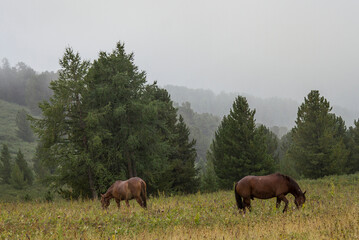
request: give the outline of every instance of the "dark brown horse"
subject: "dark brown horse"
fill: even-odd
[[[247,176],[243,178],[235,184],[235,196],[238,208],[239,209],[243,209],[244,213],[246,206],[251,212],[251,207],[250,200],[256,198],[262,199],[277,198],[276,207],[279,208],[281,201],[285,201],[285,206],[283,212],[287,210],[288,205],[288,201],[285,196],[290,192],[295,198],[294,202],[298,209],[300,208],[306,200],[305,196],[306,190],[303,194],[298,184],[290,177],[279,173],[269,175],[265,176]]]
[[[114,197],[119,209],[120,207],[120,201],[125,199],[127,207],[129,207],[129,200],[136,199],[140,206],[146,209],[147,208],[146,197],[146,183],[142,179],[137,177],[133,177],[125,181],[121,181],[119,180],[112,184],[109,188],[105,194],[101,194],[101,202],[103,209],[107,209],[110,204],[110,200]]]

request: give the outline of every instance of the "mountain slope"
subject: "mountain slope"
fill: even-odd
[[[11,156],[13,161],[17,153],[20,148],[24,155],[26,160],[32,159],[34,155],[36,146],[36,142],[29,143],[24,141],[17,136],[16,116],[18,112],[22,109],[29,110],[24,107],[17,104],[11,103],[1,100],[0,101],[0,152],[4,143],[8,145]]]

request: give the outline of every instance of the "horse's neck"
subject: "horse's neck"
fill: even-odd
[[[299,195],[298,190],[299,192],[299,187],[297,183],[294,180],[287,176],[282,176],[287,180],[288,192],[292,194],[293,196],[297,197]]]
[[[113,198],[113,193],[112,195],[113,187],[112,187],[109,189],[108,190],[104,195],[106,198]]]
[[[289,191],[294,197],[298,197],[300,194],[300,189],[298,185],[293,183],[292,183],[290,187],[290,191]]]

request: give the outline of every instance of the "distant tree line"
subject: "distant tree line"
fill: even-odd
[[[194,112],[201,114],[203,113],[212,114],[221,118],[228,114],[233,102],[238,95],[245,97],[252,109],[256,109],[256,124],[262,124],[268,127],[276,133],[280,138],[290,130],[295,124],[295,120],[299,103],[291,99],[271,98],[264,99],[262,98],[246,94],[238,93],[230,93],[222,92],[216,95],[212,90],[196,89],[192,89],[185,87],[169,85],[165,85],[164,87],[169,93],[173,101],[180,104],[184,102],[190,102]],[[348,123],[352,124],[353,120],[359,115],[358,111],[349,110],[339,106],[334,106],[333,111],[344,119]]]
[[[32,68],[21,62],[16,65],[15,67],[11,67],[7,59],[2,59],[2,65],[0,68],[0,99],[17,104],[28,107],[33,115],[39,115],[41,111],[38,106],[38,103],[43,100],[48,100],[52,94],[52,90],[48,88],[50,81],[57,78],[57,73],[51,72],[36,73]]]

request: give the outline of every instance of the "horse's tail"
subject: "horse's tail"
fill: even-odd
[[[235,191],[235,196],[238,209],[242,209],[244,208],[241,196],[238,194],[236,189],[238,182],[235,184],[234,193]]]
[[[143,181],[141,181],[141,198],[143,202],[143,207],[146,208],[147,208],[146,197],[147,194],[146,189],[146,183]]]

